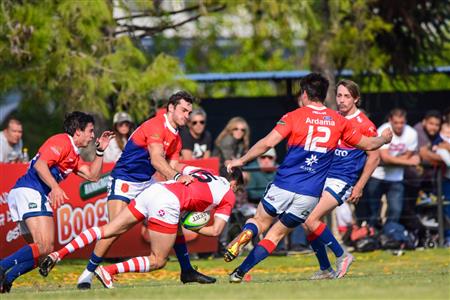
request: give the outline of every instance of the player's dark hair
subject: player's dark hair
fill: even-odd
[[[401,108],[393,108],[389,113],[388,118],[390,119],[395,116],[398,117],[402,117],[406,118],[407,114],[406,110],[405,110]]]
[[[195,98],[189,93],[186,91],[182,90],[180,91],[179,91],[170,96],[169,100],[167,104],[167,110],[170,104],[172,104],[174,107],[177,106],[180,102],[182,100],[184,100],[189,103],[193,104]]]
[[[224,178],[225,177],[228,181],[235,180],[237,185],[239,186],[244,185],[244,180],[242,170],[239,168],[233,168],[232,172],[230,174],[226,169],[226,167],[222,167],[220,173],[221,175],[222,173]]]
[[[441,120],[442,120],[442,114],[437,110],[430,110],[428,111],[427,111],[424,117],[425,120],[428,120],[430,118],[435,118]]]
[[[338,87],[342,85],[343,86],[347,89],[352,97],[353,98],[359,100],[356,102],[356,106],[359,107],[361,101],[360,100],[360,91],[359,87],[354,81],[346,79],[342,79],[337,83],[335,92],[336,92],[337,95],[337,91]]]
[[[305,91],[309,100],[315,102],[319,102],[323,103],[325,101],[329,85],[329,81],[319,73],[311,73],[301,79],[300,84],[300,90],[299,95],[302,95]]]
[[[95,124],[94,118],[90,115],[79,111],[73,111],[75,112],[67,113],[65,117],[63,126],[64,130],[64,132],[72,136],[74,135],[77,129],[84,131],[89,122],[90,123]]]

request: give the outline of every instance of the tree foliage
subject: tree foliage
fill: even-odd
[[[151,105],[151,93],[168,96],[160,90],[168,89],[172,90],[176,85],[186,85],[185,81],[180,80],[175,77],[182,74],[178,60],[165,54],[150,57],[138,48],[128,36],[115,34],[117,24],[113,17],[111,3],[103,0],[79,1],[62,0],[22,1],[5,0],[0,3],[0,54],[2,58],[0,62],[0,88],[4,93],[14,89],[20,91],[26,103],[38,103],[47,106],[56,113],[62,113],[75,109],[87,110],[108,117],[117,109],[128,109],[138,120],[147,116]]]

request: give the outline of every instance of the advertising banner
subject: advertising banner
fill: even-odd
[[[60,184],[69,199],[54,212],[55,230],[55,249],[59,249],[84,230],[93,226],[101,226],[107,223],[108,219],[107,211],[106,190],[109,173],[113,169],[114,164],[104,164],[101,180],[94,182],[89,182],[74,174],[70,175]],[[28,164],[6,164],[0,163],[0,258],[5,257],[23,246],[26,242],[20,235],[19,228],[16,223],[11,220],[7,202],[7,196],[17,179],[26,172]],[[107,257],[124,257],[149,255],[149,244],[144,240],[145,228],[142,224],[136,224],[131,230],[120,236],[108,252]],[[201,236],[189,230],[184,230],[185,236],[190,253],[216,252],[217,248],[217,238]],[[185,163],[218,171],[219,161],[215,158],[201,160],[187,161]],[[92,245],[73,254],[72,257],[81,258],[88,258],[93,248]]]

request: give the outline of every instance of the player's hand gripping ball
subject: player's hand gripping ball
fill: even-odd
[[[181,219],[181,223],[184,228],[195,231],[198,230],[203,227],[209,222],[210,218],[210,213],[208,212],[187,212]]]

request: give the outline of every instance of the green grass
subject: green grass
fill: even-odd
[[[67,261],[57,265],[47,278],[41,278],[36,270],[24,275],[16,281],[10,294],[0,296],[1,299],[108,299],[112,298],[133,299],[237,299],[419,299],[450,299],[450,250],[445,249],[408,252],[403,256],[393,256],[390,252],[380,251],[369,253],[355,253],[356,261],[352,266],[350,273],[342,280],[311,281],[307,279],[317,268],[315,258],[312,254],[281,257],[270,257],[251,271],[249,281],[239,284],[229,284],[227,275],[243,259],[227,264],[221,259],[197,260],[192,262],[203,272],[217,277],[218,281],[215,285],[181,284],[178,278],[179,274],[177,262],[173,258],[163,270],[144,274],[133,273],[119,275],[114,289],[106,290],[95,280],[93,289],[88,291],[78,291],[75,286],[77,278],[84,267],[84,262],[79,260]]]

